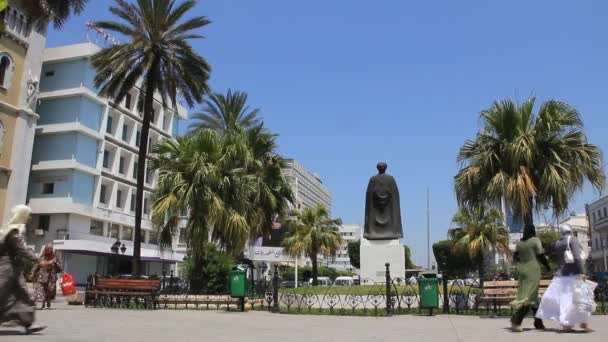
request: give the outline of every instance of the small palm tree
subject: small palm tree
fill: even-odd
[[[476,262],[478,266],[480,281],[483,281],[484,273],[484,258],[488,253],[496,251],[509,254],[509,236],[507,228],[499,224],[502,218],[502,214],[497,209],[486,209],[482,207],[471,208],[473,209],[462,208],[453,218],[453,222],[459,227],[450,231],[450,236],[454,242],[454,246],[455,252],[466,252],[472,260]]]
[[[582,189],[584,182],[589,181],[599,192],[605,187],[605,178],[601,150],[596,146],[588,143],[584,130],[580,113],[566,103],[553,100],[542,103],[536,115],[533,113],[536,100],[533,96],[520,105],[511,99],[495,102],[491,108],[480,113],[484,126],[478,133],[474,140],[467,140],[459,151],[458,160],[463,166],[455,178],[455,190],[460,206],[472,207],[487,205],[495,205],[503,200],[512,208],[514,213],[520,216],[526,224],[533,224],[533,212],[551,208],[556,216],[568,209],[569,203],[574,193]]]
[[[219,132],[223,132],[240,128],[247,130],[259,126],[262,120],[258,117],[259,109],[252,109],[246,104],[248,96],[246,92],[237,91],[233,92],[229,89],[225,95],[217,93],[210,95],[209,99],[205,100],[203,111],[192,115],[194,122],[190,124],[190,130],[193,131],[204,129],[211,129]]]
[[[134,5],[124,0],[116,0],[116,6],[110,6],[110,11],[124,22],[103,21],[95,23],[98,27],[119,33],[131,39],[131,43],[119,44],[102,50],[92,57],[92,62],[97,71],[95,82],[101,94],[112,98],[117,102],[121,101],[131,89],[140,83],[144,111],[138,156],[138,161],[146,160],[150,125],[153,118],[153,108],[154,94],[158,93],[166,104],[168,100],[175,109],[178,96],[191,106],[202,101],[203,97],[209,90],[207,82],[211,68],[204,59],[196,53],[188,42],[190,39],[203,38],[192,31],[209,24],[209,19],[199,16],[180,21],[195,5],[196,1],[185,1],[178,5],[175,0],[137,0]],[[143,195],[146,163],[138,163],[137,177],[133,273],[140,274],[141,248],[141,227]]]
[[[283,242],[284,247],[287,253],[293,257],[298,257],[305,255],[311,259],[312,267],[313,286],[317,286],[318,268],[318,256],[323,255],[327,257],[334,256],[343,242],[338,229],[342,222],[340,219],[331,219],[327,208],[321,205],[310,208],[306,208],[301,211],[295,211],[291,213],[291,217],[287,222],[289,229],[286,237]]]
[[[50,21],[54,24],[55,28],[61,28],[72,14],[81,14],[84,10],[86,4],[89,0],[23,0],[22,4],[25,10],[31,18],[32,22],[40,28]]]

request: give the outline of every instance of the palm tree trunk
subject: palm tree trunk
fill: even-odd
[[[315,286],[319,285],[318,284],[318,268],[317,261],[318,263],[316,251],[309,257],[311,257],[312,267],[312,273],[313,281],[312,285]]]
[[[523,219],[525,225],[533,225],[533,198],[530,198],[529,201],[529,212],[525,213],[524,212]]]
[[[153,106],[154,92],[156,81],[156,70],[159,64],[157,59],[151,67],[146,79],[146,83],[144,103],[144,113],[140,138],[140,145],[138,153],[138,162],[136,196],[136,207],[135,215],[133,263],[133,274],[137,276],[141,274],[141,225],[143,210],[143,195],[146,170],[146,164],[150,124],[152,120],[153,112]]]
[[[479,276],[480,288],[483,288],[485,274],[484,261],[484,255],[482,251],[480,258],[479,256],[478,259],[478,270]]]

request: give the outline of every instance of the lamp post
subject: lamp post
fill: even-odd
[[[114,254],[115,255],[114,260],[114,271],[111,273],[117,274],[118,272],[118,256],[119,250],[122,250],[121,245],[121,243],[119,239],[117,239],[111,247],[110,249],[113,255]],[[126,251],[126,248],[123,243],[122,246]]]

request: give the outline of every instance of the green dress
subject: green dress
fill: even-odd
[[[542,243],[538,238],[532,237],[525,241],[520,241],[516,247],[516,252],[518,256],[517,271],[519,278],[519,283],[518,287],[517,298],[511,305],[516,309],[524,306],[538,306],[538,298],[539,286],[541,275],[541,266],[536,256],[543,253]]]

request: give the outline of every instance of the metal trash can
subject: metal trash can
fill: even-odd
[[[439,304],[439,293],[438,289],[439,285],[439,280],[436,273],[422,273],[418,279],[419,290],[420,304],[420,308],[430,309],[429,315],[433,315],[433,309],[438,308]]]
[[[235,298],[239,298],[240,310],[244,312],[244,308],[245,304],[244,301],[247,289],[247,265],[238,264],[232,267],[230,274],[230,283],[231,297]]]

